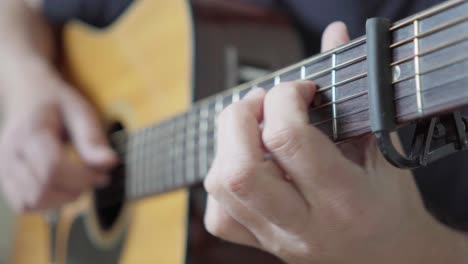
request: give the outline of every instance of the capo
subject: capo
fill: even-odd
[[[468,148],[466,132],[466,119],[461,116],[460,112],[456,112],[425,120],[420,121],[416,124],[416,128],[412,143],[410,155],[406,157],[399,152],[392,141],[390,135],[391,131],[396,131],[397,127],[395,118],[396,114],[394,102],[394,96],[392,83],[391,62],[391,52],[390,48],[391,41],[390,28],[391,24],[389,20],[381,18],[372,18],[367,20],[366,24],[367,42],[367,60],[368,64],[369,110],[371,129],[375,136],[380,150],[384,156],[389,162],[397,167],[409,169],[425,166],[434,161]]]

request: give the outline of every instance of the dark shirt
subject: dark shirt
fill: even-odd
[[[65,0],[67,1],[59,0],[43,0],[43,12],[53,24],[60,25],[71,19],[77,19],[98,27],[105,27],[112,23],[134,0]]]
[[[327,24],[337,20],[345,21],[348,26],[351,39],[363,35],[366,18],[377,16],[385,17],[395,21],[427,8],[442,1],[435,0],[325,0],[268,0],[290,12],[302,34],[309,54],[318,52],[320,43],[320,36]],[[417,183],[427,207],[442,221],[454,227],[464,229],[468,228],[468,177],[464,177],[468,171],[468,152],[462,152],[436,162],[425,168],[416,169],[414,173]],[[72,18],[77,18],[96,26],[101,27],[107,26],[123,12],[133,0],[45,0],[44,11],[51,21],[55,23],[63,23]],[[408,144],[409,132],[403,132],[402,140]]]

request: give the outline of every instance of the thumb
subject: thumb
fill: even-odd
[[[82,160],[88,165],[100,169],[110,169],[117,161],[117,157],[116,155],[109,145],[99,121],[91,106],[79,95],[70,90],[70,88],[66,87],[67,90],[62,94],[61,103],[61,108],[63,116],[64,124],[74,146]]]
[[[345,43],[349,41],[349,36],[346,25],[342,22],[340,21],[336,21],[338,22],[334,22],[327,26],[322,36],[322,44],[321,48],[322,52],[332,49]]]

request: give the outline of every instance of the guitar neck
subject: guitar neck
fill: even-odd
[[[282,82],[298,80],[313,80],[317,86],[318,90],[310,110],[310,122],[337,143],[370,133],[367,80],[366,37],[361,37],[345,45],[318,55],[265,77],[242,85],[205,99],[194,104],[191,110],[123,138],[121,133],[113,135],[117,148],[125,158],[127,195],[128,199],[136,199],[151,195],[162,193],[199,182],[204,178],[214,157],[216,144],[216,117],[227,106],[239,100],[252,89],[258,87],[269,89]],[[393,74],[394,101],[396,108],[396,121],[401,125],[423,118],[458,109],[468,105],[468,45],[468,2],[460,0],[446,2],[396,23],[391,28],[393,43],[390,47],[393,55],[391,66]]]

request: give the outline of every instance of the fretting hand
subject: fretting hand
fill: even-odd
[[[315,88],[312,82],[303,81],[280,84],[267,93],[262,89],[254,89],[242,100],[232,105],[222,112],[218,120],[218,147],[214,163],[205,181],[205,186],[209,194],[205,222],[208,231],[226,240],[263,249],[291,263],[460,263],[467,245],[463,235],[450,230],[435,221],[425,209],[410,172],[397,169],[386,162],[377,148],[373,138],[369,137],[337,147],[330,139],[308,122],[308,108],[314,97]],[[349,40],[343,23],[333,23],[325,32],[322,45],[326,50]]]

